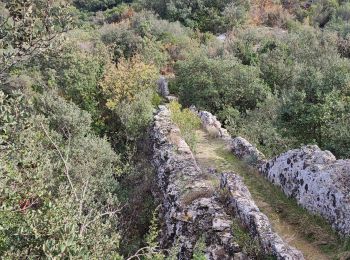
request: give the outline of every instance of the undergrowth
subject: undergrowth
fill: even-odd
[[[197,141],[196,130],[200,128],[200,120],[198,116],[190,110],[186,108],[187,109],[182,109],[181,105],[177,102],[173,101],[169,103],[169,108],[171,112],[171,118],[174,123],[180,128],[182,137],[183,137],[193,152],[195,152],[196,148]]]
[[[248,230],[241,225],[239,224],[239,220],[235,219],[234,218],[232,225],[232,229],[235,240],[242,249],[242,250],[249,258],[256,259],[266,260],[269,259],[277,259],[273,256],[265,254],[259,241],[257,237],[253,237],[250,235]]]

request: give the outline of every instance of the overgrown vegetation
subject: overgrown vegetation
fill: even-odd
[[[232,231],[236,240],[238,244],[242,249],[243,252],[248,256],[254,259],[270,259],[269,257],[265,256],[258,239],[257,237],[252,238],[248,231],[246,230],[239,224],[238,220],[234,219],[232,226]]]
[[[202,109],[206,109],[218,115],[233,135],[242,135],[253,141],[268,155],[273,155],[289,148],[299,146],[303,144],[318,144],[321,148],[330,150],[337,156],[347,158],[349,154],[349,143],[347,123],[349,112],[349,96],[350,62],[347,58],[341,57],[337,47],[337,36],[328,31],[322,31],[309,27],[301,27],[297,30],[272,32],[266,29],[234,30],[232,37],[227,43],[216,48],[176,63],[175,70],[177,77],[174,82],[172,88],[180,97],[180,101],[187,105],[193,104]]]
[[[186,143],[190,146],[191,150],[194,151],[196,150],[197,137],[196,136],[196,130],[200,128],[201,123],[199,117],[193,112],[189,109],[188,108],[182,109],[181,105],[178,102],[174,101],[169,104],[169,108],[171,113],[171,118],[174,123],[180,128],[181,132],[181,136],[185,139]]]
[[[193,260],[203,260],[207,259],[205,255],[205,240],[204,236],[201,236],[197,241],[195,245],[193,256]]]
[[[156,93],[156,81],[160,73],[171,79],[170,86],[173,93],[178,95],[183,108],[177,103],[170,104],[174,119],[191,148],[195,149],[196,140],[194,132],[199,125],[199,119],[185,107],[193,105],[216,114],[233,135],[243,135],[259,146],[262,151],[271,156],[304,143],[315,143],[343,158],[350,156],[350,69],[349,2],[326,0],[310,2],[291,1],[173,0],[169,1],[73,0],[52,1],[40,0],[2,0],[0,4],[0,187],[0,254],[8,258],[81,258],[128,257],[147,245],[146,236],[155,205],[152,199],[152,169],[147,159],[149,146],[146,136],[153,113],[160,100]],[[223,44],[214,34],[226,33],[226,40]]]

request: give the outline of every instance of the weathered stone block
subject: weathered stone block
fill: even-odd
[[[335,156],[328,151],[323,151],[316,145],[305,146],[300,149],[291,150],[282,154],[267,162],[260,168],[260,172],[273,183],[281,188],[287,196],[295,198],[300,205],[314,213],[319,214],[328,220],[336,230],[345,235],[350,235],[350,160],[336,160]]]

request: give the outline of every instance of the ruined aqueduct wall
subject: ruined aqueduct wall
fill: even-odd
[[[276,234],[272,232],[270,223],[266,216],[261,213],[253,201],[248,190],[239,177],[232,173],[228,174],[222,174],[221,181],[221,188],[226,190],[228,195],[226,203],[222,203],[218,194],[219,187],[215,187],[213,180],[220,177],[205,175],[197,165],[196,161],[189,147],[181,136],[179,128],[171,122],[170,111],[164,106],[160,106],[158,113],[156,114],[151,136],[153,143],[153,164],[156,170],[159,190],[159,198],[162,202],[161,213],[160,217],[163,222],[161,237],[161,247],[168,249],[173,247],[177,248],[178,259],[190,259],[196,243],[201,236],[205,235],[206,255],[208,259],[248,259],[236,242],[232,229],[233,216],[237,219],[250,231],[251,235],[258,238],[265,253],[270,255],[274,255],[279,259],[303,259],[302,254],[287,244]]]
[[[275,185],[279,186],[286,195],[296,199],[299,204],[313,213],[319,214],[329,221],[335,230],[344,235],[350,236],[350,160],[337,160],[331,152],[327,151],[322,151],[317,145],[308,146],[288,151],[270,160],[266,160],[265,157],[257,148],[242,137],[231,138],[226,136],[224,137],[232,151],[238,158],[245,159],[249,161],[255,161],[260,173]],[[198,112],[199,115],[205,128],[217,127],[219,132],[225,132],[216,118],[208,112]]]

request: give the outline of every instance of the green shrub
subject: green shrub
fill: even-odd
[[[154,96],[154,90],[148,89],[137,94],[132,101],[123,101],[116,107],[115,112],[118,116],[125,129],[125,134],[128,140],[134,140],[141,136],[145,133],[146,129],[150,124],[153,117],[154,106],[152,103]]]
[[[103,42],[113,50],[113,59],[117,62],[124,58],[129,59],[136,55],[142,56],[143,60],[148,63],[152,63],[156,65],[160,68],[166,64],[169,57],[161,41],[160,42],[157,35],[153,35],[150,29],[150,22],[156,23],[157,19],[152,15],[146,12],[143,13],[136,14],[132,17],[130,22],[123,22],[116,24],[105,24],[100,30],[101,38]],[[148,16],[151,17],[151,21],[146,20]]]
[[[67,40],[62,45],[61,49],[51,51],[48,56],[43,56],[34,62],[42,75],[40,84],[45,91],[49,88],[54,88],[58,90],[59,94],[69,100],[71,100],[82,109],[87,111],[92,115],[94,129],[98,132],[102,132],[103,127],[100,108],[101,91],[98,87],[98,84],[103,75],[104,68],[107,62],[109,57],[106,46],[98,39],[94,33],[81,30],[75,30],[67,33]]]
[[[76,7],[85,11],[92,11],[94,12],[107,9],[115,6],[123,2],[121,1],[123,0],[73,0],[73,2]]]
[[[335,156],[346,159],[350,158],[350,114],[349,107],[344,111],[333,121],[328,123],[328,125],[324,128],[328,130],[325,134],[324,148],[331,151]]]
[[[242,249],[244,253],[248,255],[248,257],[251,257],[255,259],[266,259],[263,251],[262,251],[260,243],[257,237],[251,237],[247,230],[246,230],[238,223],[236,223],[240,220],[234,220],[233,224],[232,225],[232,229],[235,240]]]
[[[236,1],[228,4],[225,8],[223,12],[224,20],[225,18],[225,23],[228,29],[232,29],[229,27],[232,27],[240,25],[245,23],[247,18],[248,18],[248,12],[250,8],[250,1],[246,1],[242,0],[244,1]]]
[[[132,30],[131,30],[129,26],[126,22],[123,22],[118,24],[107,24],[103,26],[100,30],[101,38],[104,43],[112,48],[113,52],[114,59],[116,62],[122,58],[128,59],[132,57],[136,54],[142,49],[143,43],[142,37]]]
[[[191,150],[195,152],[196,148],[197,141],[196,130],[200,128],[201,123],[199,117],[190,110],[188,109],[182,109],[180,104],[174,101],[169,104],[169,108],[171,113],[171,118],[176,125],[180,128],[182,137],[183,137],[189,146],[190,146]]]
[[[220,60],[218,59],[210,59],[204,56],[196,56],[185,61],[176,62],[175,71],[177,76],[175,79],[175,87],[178,91],[179,98],[181,102],[188,106],[194,105],[202,109],[206,109],[213,113],[216,113],[222,110],[224,106],[232,106],[243,112],[249,109],[254,109],[259,101],[263,101],[268,92],[267,86],[263,83],[259,77],[259,71],[256,67],[242,65],[238,61],[231,59]]]
[[[200,237],[197,241],[194,248],[193,257],[192,259],[195,260],[205,260],[207,259],[205,255],[206,244],[205,243],[205,239],[204,237]]]
[[[312,23],[322,28],[325,27],[328,22],[332,19],[336,12],[338,5],[338,1],[334,0],[323,0],[316,2],[316,4],[312,6],[311,15]]]
[[[113,8],[109,9],[104,12],[103,11],[104,19],[107,23],[113,23],[121,21],[123,18],[128,16],[128,12],[131,10],[129,6],[129,5],[123,3]]]
[[[265,101],[259,104],[255,110],[249,111],[245,114],[241,115],[235,110],[231,108],[226,109],[219,115],[224,118],[224,121],[227,129],[232,136],[242,136],[257,146],[259,150],[263,152],[268,158],[278,155],[294,147],[297,143],[294,137],[287,136],[284,134],[285,130],[279,127],[278,122],[279,111],[281,104],[277,97],[269,96]]]
[[[340,57],[337,48],[337,39],[331,34],[308,29],[292,33],[281,42],[276,42],[274,48],[262,53],[260,57],[260,67],[262,72],[262,76],[272,89],[281,99],[281,105],[279,110],[277,119],[279,124],[279,128],[283,130],[283,134],[289,135],[292,139],[297,139],[299,143],[316,143],[322,147],[325,148],[329,140],[330,129],[329,125],[343,115],[343,108],[349,95],[349,82],[350,78],[349,61]]]
[[[88,258],[113,257],[119,259],[118,251],[119,235],[116,229],[117,221],[116,213],[119,209],[119,204],[115,194],[118,187],[114,177],[121,168],[119,158],[113,151],[107,141],[94,136],[89,126],[84,124],[79,117],[86,118],[90,117],[76,106],[58,97],[53,97],[54,93],[50,93],[49,97],[55,102],[41,108],[44,116],[33,107],[26,96],[20,95],[8,97],[1,94],[1,101],[0,121],[2,126],[0,131],[1,149],[6,148],[0,157],[0,168],[2,175],[0,182],[0,192],[1,207],[0,254],[5,258],[13,259],[26,258]],[[67,111],[68,115],[60,114]],[[57,124],[59,121],[65,125]]]
[[[144,0],[144,8],[150,8],[157,12],[161,17],[167,19],[171,21],[179,21],[186,26],[194,28],[198,28],[203,31],[210,31],[216,33],[220,32],[224,32],[227,28],[226,20],[223,13],[227,5],[233,1],[231,0],[216,1],[208,0],[197,0],[193,1],[177,0],[174,1],[170,0],[163,1],[157,0]]]

